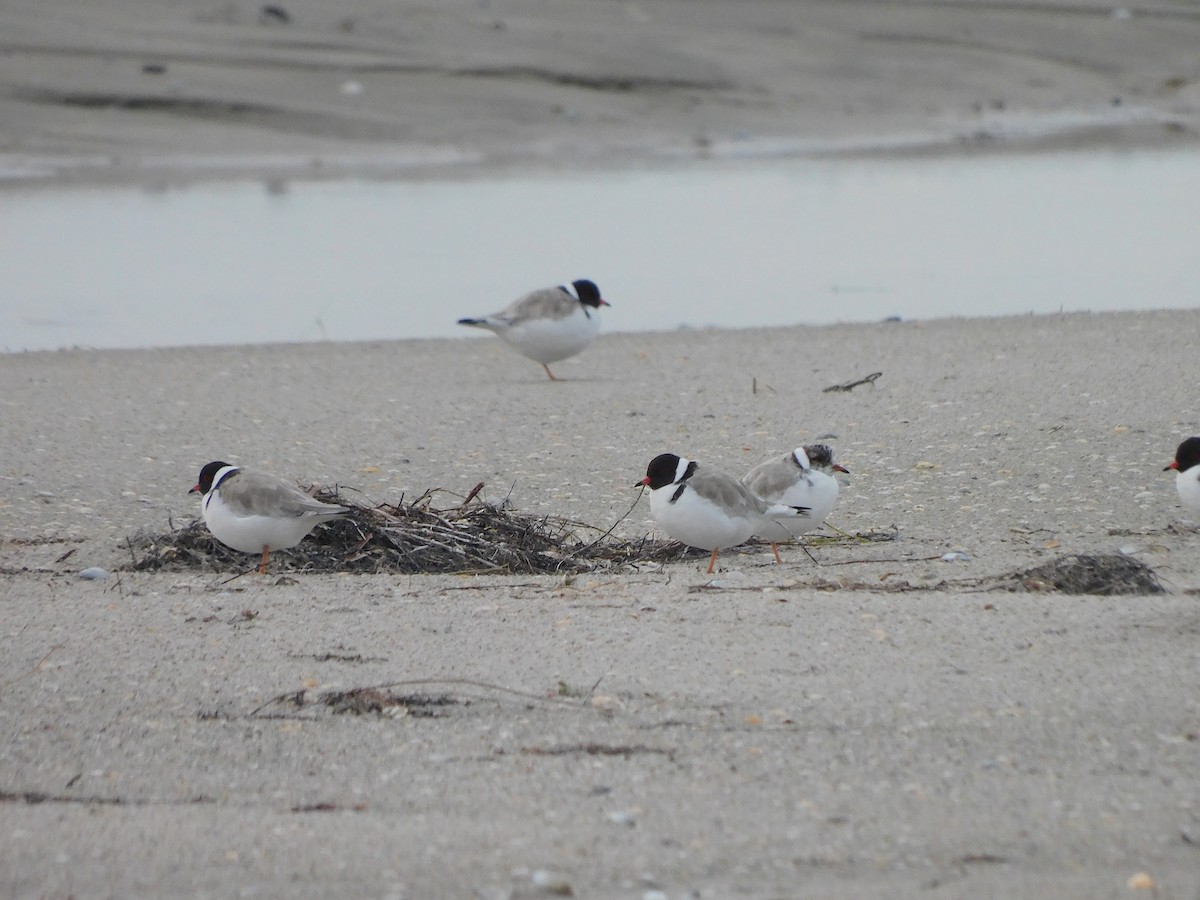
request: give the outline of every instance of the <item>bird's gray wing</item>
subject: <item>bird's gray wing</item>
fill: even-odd
[[[781,496],[795,483],[801,472],[790,453],[763,463],[750,470],[741,481],[754,493],[765,500],[772,501]]]
[[[298,517],[308,514],[334,516],[347,512],[348,508],[325,503],[313,498],[291,483],[271,475],[241,470],[221,483],[219,488],[222,499],[236,514],[244,516],[261,515],[279,518]]]
[[[697,495],[706,499],[725,510],[731,515],[749,517],[762,514],[767,507],[765,502],[737,479],[723,473],[699,471],[686,482],[696,491]]]
[[[501,319],[513,326],[536,319],[560,320],[569,316],[579,307],[579,301],[558,287],[536,290],[517,300],[491,318]]]

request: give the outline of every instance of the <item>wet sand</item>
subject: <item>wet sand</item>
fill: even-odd
[[[274,5],[285,17],[262,12],[269,5],[234,1],[170,6],[148,0],[106,0],[49,7],[38,0],[11,0],[0,11],[0,173],[22,180],[129,180],[159,183],[249,175],[271,178],[361,176],[397,177],[567,167],[615,167],[710,157],[1028,150],[1037,147],[1194,146],[1200,136],[1200,82],[1195,69],[1200,12],[1186,3],[1084,3],[721,2],[717,0],[655,0],[641,3],[531,0],[329,4],[306,0]]]

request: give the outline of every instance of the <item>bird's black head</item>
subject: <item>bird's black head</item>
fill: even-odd
[[[1174,461],[1165,468],[1186,471],[1197,465],[1200,465],[1200,436],[1194,436],[1188,438],[1178,445]]]
[[[610,304],[602,298],[599,289],[595,283],[586,279],[582,279],[571,282],[574,288],[577,296],[583,305],[598,308],[601,306],[609,306]]]
[[[217,474],[221,469],[231,465],[229,463],[221,461],[214,461],[205,465],[201,470],[197,484],[193,487],[189,493],[199,492],[205,494],[209,492],[213,485],[213,481]]]
[[[690,477],[697,468],[698,464],[671,453],[664,453],[655,457],[648,466],[646,477],[640,482],[654,490],[672,484],[681,482]]]

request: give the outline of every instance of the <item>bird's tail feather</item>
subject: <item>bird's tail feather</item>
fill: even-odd
[[[764,514],[769,517],[778,519],[782,518],[805,517],[809,517],[811,513],[811,508],[806,506],[794,506],[782,504],[775,504],[766,510]]]

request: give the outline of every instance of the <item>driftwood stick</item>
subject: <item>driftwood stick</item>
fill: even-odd
[[[848,392],[861,385],[868,384],[874,386],[874,382],[882,376],[883,372],[875,372],[857,380],[853,380],[840,384],[832,385],[822,390],[826,393],[831,392]]]

